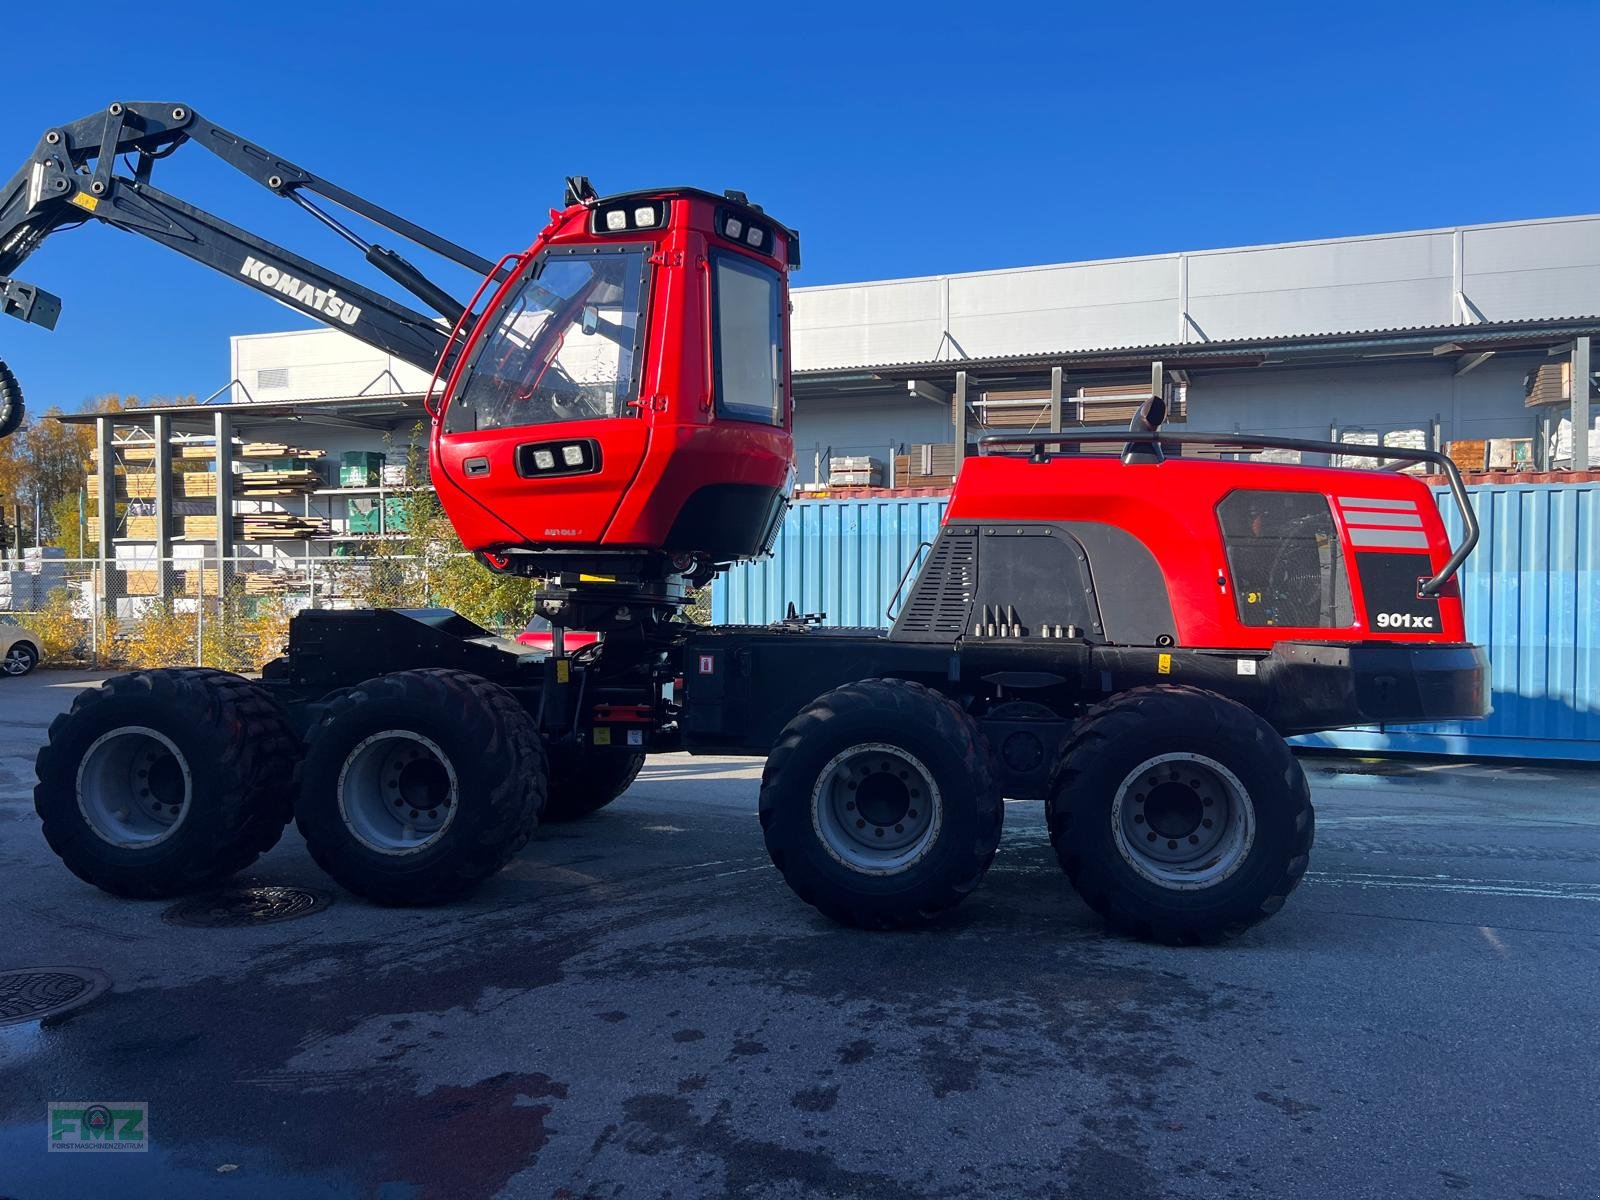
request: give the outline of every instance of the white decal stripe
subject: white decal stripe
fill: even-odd
[[[1428,541],[1424,532],[1396,529],[1360,528],[1348,529],[1351,545],[1358,547],[1390,549],[1428,549]]]
[[[1343,513],[1346,524],[1352,526],[1362,526],[1410,528],[1423,528],[1421,515],[1396,512],[1371,512],[1346,509]]]
[[[1347,507],[1409,511],[1416,511],[1416,505],[1415,501],[1377,498],[1346,497],[1342,496],[1337,499],[1341,507]]]

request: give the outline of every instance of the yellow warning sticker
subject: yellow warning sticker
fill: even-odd
[[[1165,653],[1158,655],[1158,673],[1164,675],[1170,674],[1172,666],[1172,655]]]
[[[564,684],[570,682],[570,661],[563,658],[556,661],[556,672],[557,682]]]
[[[593,729],[593,743],[596,745],[611,745],[611,729],[603,727],[597,727]]]
[[[92,213],[97,209],[99,202],[98,198],[82,193],[78,193],[71,196],[70,203]]]

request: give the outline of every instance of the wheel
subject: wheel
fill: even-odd
[[[1235,934],[1278,911],[1306,872],[1315,829],[1307,778],[1284,740],[1262,719],[1242,705],[1212,693],[1179,685],[1131,689],[1089,711],[1066,739],[1053,773],[1047,812],[1051,839],[1064,870],[1083,899],[1116,930],[1171,944],[1215,942]]]
[[[542,821],[555,823],[573,821],[592,814],[612,802],[631,786],[645,763],[644,753],[605,752],[584,746],[569,746],[546,748],[549,760],[549,785]]]
[[[4,362],[0,360],[0,439],[8,437],[20,428],[26,415],[22,389],[15,375]]]
[[[38,663],[39,657],[38,651],[32,644],[25,642],[17,642],[10,647],[3,660],[0,660],[0,668],[7,676],[23,676],[32,672]]]
[[[36,759],[35,805],[48,844],[74,874],[106,891],[125,896],[147,898],[174,896],[211,886],[250,864],[277,842],[292,812],[290,780],[298,753],[298,741],[266,691],[235,674],[207,669],[185,668],[142,671],[111,678],[97,688],[80,693],[69,711],[56,718]]]
[[[385,905],[426,905],[460,897],[502,868],[527,842],[538,822],[546,791],[545,754],[532,719],[509,692],[481,677],[449,668],[403,671],[371,679],[333,700],[307,738],[295,808],[296,821],[316,862],[344,888]]]
[[[949,699],[916,682],[875,678],[843,686],[821,697],[786,725],[764,768],[759,806],[768,854],[798,896],[838,922],[867,929],[921,926],[958,903],[979,884],[998,847],[1004,812],[987,744],[975,721]]]

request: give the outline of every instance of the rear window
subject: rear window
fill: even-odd
[[[1222,500],[1217,509],[1240,619],[1248,627],[1301,627],[1344,628],[1354,623],[1345,559],[1327,499],[1311,492],[1235,491]]]

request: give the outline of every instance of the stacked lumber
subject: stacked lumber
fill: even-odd
[[[218,528],[218,518],[213,514],[173,515],[172,522],[172,537],[176,540],[216,540]],[[130,515],[126,519],[125,538],[134,541],[156,541],[158,537],[157,517],[151,515]]]
[[[129,463],[154,463],[156,456],[156,445],[152,442],[112,444],[112,455],[114,462]],[[212,446],[204,444],[172,444],[172,455],[175,460],[213,460],[216,454]],[[98,461],[98,446],[90,449],[90,471]]]
[[[246,471],[236,477],[237,493],[242,497],[270,497],[308,494],[323,486],[323,479],[320,472],[309,468]]]
[[[895,487],[949,487],[953,482],[955,474],[955,447],[953,443],[943,444],[910,444],[905,454],[895,456],[893,479]]]
[[[249,442],[240,447],[239,458],[287,458],[320,459],[325,458],[326,452],[321,449],[296,447],[287,444],[271,442]]]
[[[308,585],[303,571],[280,570],[253,571],[242,574],[245,595],[281,595],[293,591],[303,591]]]
[[[330,532],[328,521],[320,517],[304,517],[296,514],[281,512],[263,512],[239,515],[235,520],[236,535],[249,540],[268,540],[325,536]]]

